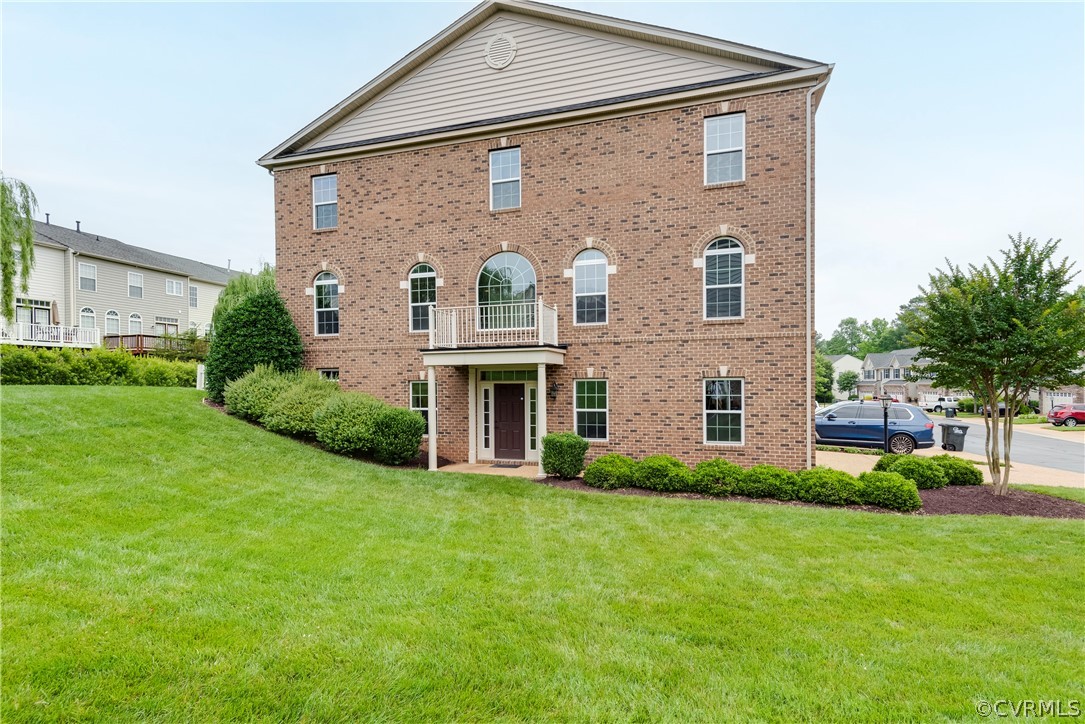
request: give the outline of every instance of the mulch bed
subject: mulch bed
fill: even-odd
[[[565,480],[551,476],[538,482],[554,487],[585,492],[652,497],[670,497],[675,498],[758,503],[762,504],[854,510],[884,514],[901,515],[998,515],[1072,519],[1085,519],[1085,504],[1038,493],[1012,490],[1005,496],[994,496],[991,485],[975,486],[950,486],[936,490],[919,490],[923,507],[914,513],[902,513],[872,506],[833,506],[793,501],[779,501],[771,499],[755,499],[738,496],[719,498],[693,493],[668,493],[631,488],[606,491],[586,486],[581,479]]]

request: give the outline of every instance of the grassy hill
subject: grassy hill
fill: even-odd
[[[1067,700],[1080,697],[1084,531],[1079,521],[991,517],[914,517],[755,504],[582,494],[513,479],[384,469],[340,458],[237,421],[201,404],[198,392],[177,389],[8,387],[2,390],[3,720],[102,720],[513,720],[974,719],[978,700]]]

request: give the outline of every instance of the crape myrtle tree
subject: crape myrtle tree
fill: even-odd
[[[1083,383],[1085,346],[1085,292],[1080,286],[1074,291],[1069,285],[1077,273],[1068,258],[1055,262],[1059,241],[1042,242],[1016,235],[999,261],[989,257],[985,265],[962,268],[947,261],[947,271],[936,270],[918,301],[907,314],[906,324],[912,329],[920,349],[919,356],[930,360],[923,372],[934,379],[936,386],[970,390],[979,404],[987,405],[992,414],[984,417],[986,457],[996,495],[1007,494],[1013,435],[1013,412],[1025,402],[1031,389]],[[1004,402],[1007,413],[1003,422],[998,413],[999,402]]]
[[[16,292],[16,277],[18,277],[18,287],[24,295],[28,290],[30,272],[34,264],[33,229],[33,215],[37,208],[37,200],[32,190],[22,181],[0,174],[0,242],[0,286],[0,315],[9,320],[14,320],[14,303]]]
[[[224,313],[218,323],[206,360],[206,377],[207,395],[211,399],[222,403],[226,382],[242,377],[260,363],[269,365],[282,372],[300,370],[303,350],[300,335],[279,293],[273,289],[262,289],[246,296],[232,309]]]
[[[840,391],[850,396],[857,387],[859,380],[859,374],[851,370],[847,370],[840,373],[837,379],[837,385]]]

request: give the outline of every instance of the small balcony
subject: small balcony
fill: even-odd
[[[101,340],[100,331],[96,328],[76,327],[18,322],[0,328],[0,343],[26,346],[92,348],[99,346]]]
[[[435,307],[430,309],[429,349],[451,349],[501,347],[558,346],[557,310],[555,306],[545,304],[541,298],[533,301],[457,307]]]
[[[103,339],[103,345],[108,349],[123,348],[134,354],[139,355],[158,350],[168,350],[180,353],[206,353],[206,342],[173,335],[131,334],[124,335],[106,335]]]

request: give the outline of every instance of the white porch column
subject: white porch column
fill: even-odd
[[[546,365],[542,363],[538,364],[537,397],[537,444],[539,459],[538,477],[545,477],[542,465],[543,439],[547,433],[546,403],[547,399]]]
[[[429,425],[428,454],[428,470],[434,471],[438,469],[437,445],[438,431],[437,400],[435,385],[435,367],[431,364],[427,369],[427,391],[428,397],[427,401]]]
[[[468,402],[469,412],[468,430],[469,446],[469,463],[474,465],[477,461],[477,437],[478,425],[476,403],[477,405],[477,386],[476,382],[477,376],[476,367],[470,366],[468,368],[469,379],[468,382],[468,390],[469,398]]]

